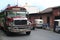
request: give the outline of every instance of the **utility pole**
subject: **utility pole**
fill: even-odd
[[[17,1],[17,7],[18,5],[18,0]]]

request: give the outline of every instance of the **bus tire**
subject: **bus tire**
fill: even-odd
[[[31,31],[27,31],[29,32],[26,32],[26,35],[30,35]]]

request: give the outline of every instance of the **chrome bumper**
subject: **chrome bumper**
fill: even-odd
[[[25,32],[30,31],[32,30],[24,29],[15,30],[17,29],[13,30],[10,31],[12,32]]]
[[[31,27],[30,29],[31,26],[27,25],[22,25],[18,26],[15,26],[8,28],[10,32],[24,32],[31,31]]]

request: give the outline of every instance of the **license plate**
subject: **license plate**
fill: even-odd
[[[27,29],[20,29],[20,31],[25,31]]]

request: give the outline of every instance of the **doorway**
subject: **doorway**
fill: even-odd
[[[50,17],[48,15],[47,19],[47,23],[49,27],[50,25]]]

